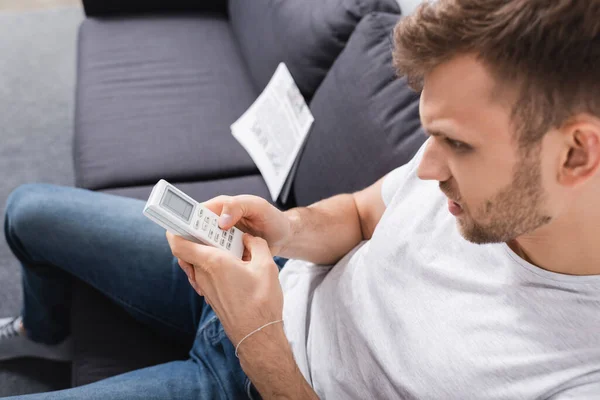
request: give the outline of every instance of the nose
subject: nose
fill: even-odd
[[[442,182],[449,180],[452,176],[445,160],[445,156],[443,150],[440,145],[436,142],[435,138],[430,138],[427,144],[417,172],[418,177],[423,180],[436,180]]]

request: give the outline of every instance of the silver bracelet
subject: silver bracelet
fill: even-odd
[[[237,358],[239,358],[238,353],[239,346],[243,343],[242,342],[252,335],[258,332],[267,326],[282,322],[283,322],[282,318],[281,320],[273,321],[266,324],[251,332],[241,339],[239,343],[237,345],[235,349],[235,354]]]

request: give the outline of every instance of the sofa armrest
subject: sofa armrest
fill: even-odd
[[[227,7],[227,0],[130,0],[82,0],[85,12],[88,17],[95,17],[125,15],[155,13],[184,12],[205,12],[205,11],[226,13]]]

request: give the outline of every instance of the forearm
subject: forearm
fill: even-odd
[[[282,329],[274,326],[271,329],[266,329],[257,334],[250,337],[242,344],[243,348],[240,351],[240,360],[242,368],[264,399],[318,399],[316,394],[301,373],[295,361],[289,344]]]
[[[353,195],[343,194],[326,199],[305,208],[295,208],[285,212],[291,224],[291,235],[279,255],[283,257],[306,260],[317,264],[330,265],[336,262],[363,240],[363,235],[359,215]]]

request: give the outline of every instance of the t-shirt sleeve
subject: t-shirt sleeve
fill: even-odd
[[[385,177],[382,186],[382,198],[386,207],[390,204],[392,199],[397,191],[401,188],[408,179],[410,177],[416,174],[419,165],[423,155],[427,142],[427,140],[417,152],[415,156],[406,164],[391,171]]]

